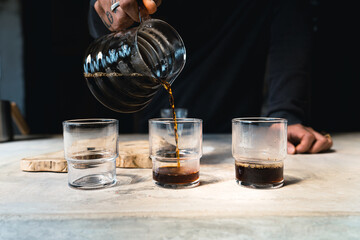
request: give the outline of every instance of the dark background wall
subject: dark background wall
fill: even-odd
[[[107,109],[97,102],[88,89],[82,74],[82,67],[83,55],[88,45],[92,40],[88,33],[87,22],[88,6],[89,2],[85,0],[71,1],[71,4],[50,0],[46,2],[46,9],[43,1],[29,1],[23,0],[22,5],[24,37],[24,60],[26,89],[25,94],[26,118],[33,133],[60,133],[62,129],[61,122],[67,119],[97,117],[110,117],[120,119],[120,132],[131,132],[136,131],[132,123],[136,115],[115,113]],[[330,132],[343,131],[360,131],[359,116],[359,91],[357,87],[359,79],[359,52],[356,47],[359,43],[357,36],[359,16],[355,11],[356,7],[339,1],[330,3],[326,1],[319,2],[314,0],[310,2],[313,8],[314,32],[314,43],[312,101],[311,118],[313,127],[318,130],[325,130]]]
[[[51,0],[46,2],[46,8],[43,1],[32,1],[22,0],[22,6],[23,12],[25,77],[26,87],[26,119],[30,126],[32,133],[62,133],[62,120],[79,118],[108,117],[122,119],[120,126],[121,132],[132,132],[132,115],[126,115],[113,112],[102,106],[90,93],[83,76],[83,59],[86,48],[92,40],[88,32],[87,20],[89,1],[85,0],[72,1],[67,3]]]
[[[318,129],[325,129],[331,131],[360,131],[360,114],[359,110],[360,98],[359,85],[360,75],[359,68],[360,64],[359,57],[359,28],[360,16],[354,2],[346,1],[320,1],[320,5],[315,6],[315,17],[317,30],[314,34],[314,54],[312,100],[312,125]]]

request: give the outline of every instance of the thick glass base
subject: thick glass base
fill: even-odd
[[[192,188],[198,186],[200,184],[200,180],[196,180],[196,181],[190,183],[182,184],[176,184],[170,183],[172,184],[166,183],[155,181],[154,182],[157,186],[165,188],[176,189],[181,189]]]
[[[258,189],[274,189],[281,188],[283,186],[284,182],[284,180],[283,180],[280,182],[268,184],[258,184],[247,182],[245,182],[238,180],[235,181],[239,184],[238,185],[249,188]]]
[[[112,186],[116,183],[116,179],[111,179],[101,174],[91,174],[93,175],[88,175],[75,180],[76,181],[74,181],[70,183],[69,181],[69,186],[73,188],[79,189],[90,190],[96,189],[105,188]]]

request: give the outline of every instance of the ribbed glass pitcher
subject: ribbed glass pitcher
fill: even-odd
[[[84,73],[88,86],[93,94],[102,104],[111,109],[118,112],[129,113],[139,111],[147,106],[161,85],[161,81],[165,81],[171,84],[179,74],[185,65],[186,56],[186,52],[184,44],[180,36],[173,27],[161,20],[155,19],[150,19],[143,22],[137,27],[131,29],[109,34],[94,41],[87,50],[84,61]]]

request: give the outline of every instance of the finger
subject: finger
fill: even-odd
[[[155,13],[157,9],[157,5],[155,1],[151,0],[143,0],[143,3],[149,14],[151,14]]]
[[[98,15],[101,16],[104,14],[104,10],[99,2],[100,1],[96,1],[94,5],[94,8]]]
[[[331,135],[328,133],[319,133],[322,135],[326,138],[327,138],[327,140],[329,144],[329,145],[328,149],[327,149],[324,151],[329,150],[333,145],[333,141]],[[315,131],[314,129],[313,131]]]
[[[118,8],[118,10],[116,14],[114,14],[114,22],[112,26],[113,31],[117,31],[121,30],[126,29],[133,25],[134,21],[120,8]]]
[[[121,9],[134,21],[139,22],[139,8],[137,2],[138,1],[130,0],[121,0],[119,1]]]
[[[327,134],[323,136],[326,137],[328,140],[330,146],[329,147],[327,150],[329,150],[333,145],[333,141],[330,135],[331,134]]]
[[[98,2],[100,1],[96,1],[94,5],[94,7],[100,18],[105,26],[110,30],[112,30],[111,27],[111,23],[108,21],[107,16],[104,9],[100,3]]]
[[[99,11],[98,11],[100,7],[99,8],[99,3],[97,0],[94,5],[94,8],[99,15]]]
[[[309,151],[315,140],[315,136],[311,133],[307,131],[302,137],[301,136],[300,142],[296,147],[296,152],[299,153],[304,153]]]
[[[332,145],[332,141],[331,138],[328,138],[319,133],[312,129],[309,129],[314,135],[316,139],[314,144],[312,146],[309,151],[311,153],[316,153],[325,151],[330,149]]]
[[[288,154],[295,154],[296,152],[295,146],[290,142],[287,142],[287,150]]]

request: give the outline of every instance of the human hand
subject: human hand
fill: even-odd
[[[139,16],[139,6],[137,0],[96,0],[94,7],[99,16],[102,20],[105,26],[111,31],[117,31],[125,29],[131,26],[135,22],[140,22]],[[158,7],[161,4],[161,0],[142,0],[144,7],[140,7],[141,15],[144,16],[155,13]],[[119,6],[111,12],[111,6],[117,2],[119,2]]]
[[[310,127],[306,127],[300,124],[296,124],[288,126],[288,145],[287,143],[288,154],[305,153],[314,153],[323,152],[329,150],[333,144],[333,142],[330,135],[323,135],[316,131]]]

